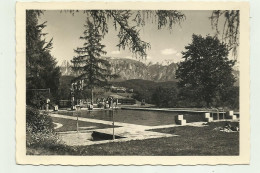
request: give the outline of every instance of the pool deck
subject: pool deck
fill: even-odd
[[[130,106],[124,106],[120,105],[119,107],[113,108],[115,111],[115,109],[130,110],[150,111],[155,111],[172,112],[177,112],[184,113],[182,112],[189,113],[212,113],[216,114],[218,113],[222,114],[227,112],[225,111],[217,111],[213,109],[205,110],[192,110],[192,108],[157,108],[145,107],[141,107],[136,105]],[[95,111],[104,110],[103,108],[95,108],[92,110],[90,111]],[[63,111],[72,111],[68,108],[60,109]],[[238,115],[241,113],[237,112],[234,112],[234,115]],[[81,110],[88,110],[88,108],[81,108]],[[105,110],[113,110],[110,108],[109,108]],[[74,111],[76,111],[75,109]]]
[[[150,126],[139,125],[119,122],[115,122],[115,125],[121,127],[114,128],[115,134],[116,136],[125,137],[120,139],[110,140],[94,141],[90,140],[90,136],[91,132],[95,131],[101,133],[109,134],[112,135],[113,133],[113,128],[100,129],[82,130],[79,132],[73,131],[66,133],[58,133],[62,141],[66,144],[72,146],[83,146],[90,145],[107,143],[114,142],[124,142],[134,140],[140,140],[156,138],[171,137],[178,136],[178,135],[162,133],[152,131],[148,131],[152,129],[167,128],[181,126],[174,124],[170,125]],[[78,120],[81,121],[96,123],[99,123],[108,125],[112,125],[111,121],[100,120],[80,117],[78,117]],[[77,117],[58,114],[53,113],[49,115],[52,117],[61,118],[62,118],[70,120],[77,120]],[[190,126],[203,127],[205,122],[198,122],[194,123],[187,123],[187,126]]]
[[[180,108],[152,108],[142,107],[144,108],[140,107],[127,107],[123,106],[122,108],[121,106],[121,109],[128,110],[134,110],[151,111],[157,111],[174,112],[180,112],[197,113],[209,113],[207,112],[214,113],[225,113],[227,112],[219,111],[219,112],[215,110],[195,110]],[[234,112],[235,115],[239,115],[239,112]]]

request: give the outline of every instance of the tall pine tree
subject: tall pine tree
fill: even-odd
[[[101,56],[106,54],[106,51],[104,51],[105,45],[102,45],[101,42],[103,36],[99,31],[98,27],[96,26],[94,22],[93,23],[88,20],[87,20],[85,25],[84,26],[85,28],[84,35],[79,38],[85,41],[84,42],[83,47],[78,47],[78,48],[74,50],[77,54],[78,55],[74,57],[72,61],[73,65],[72,69],[76,72],[77,76],[74,80],[75,82],[84,80],[85,85],[86,84],[87,88],[91,90],[91,100],[93,104],[93,91],[95,87],[102,87],[108,85],[108,79],[111,78],[116,77],[116,75],[111,74],[110,66],[111,66],[109,62],[105,59],[104,60]]]
[[[61,75],[60,70],[55,59],[51,56],[50,51],[52,47],[52,38],[50,41],[46,41],[43,37],[47,34],[41,31],[46,27],[46,22],[39,24],[38,17],[44,12],[37,10],[27,10],[26,13],[26,90],[27,88],[26,97],[26,103],[29,105],[40,106],[40,102],[44,103],[47,97],[52,97],[57,98],[59,83],[59,79]],[[51,91],[49,96],[48,89]],[[43,93],[42,89],[46,89]],[[52,102],[55,99],[51,99]]]

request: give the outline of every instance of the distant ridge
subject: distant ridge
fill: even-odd
[[[120,77],[112,81],[119,82],[134,79],[139,79],[152,81],[156,82],[177,81],[176,76],[177,64],[173,62],[168,63],[168,65],[158,64],[160,63],[152,64],[146,64],[137,60],[124,58],[119,58],[103,57],[106,58],[111,64],[112,72],[118,74],[119,74]],[[71,68],[71,63],[67,61],[64,60],[60,66],[61,72],[63,76],[75,76]],[[235,77],[237,81],[235,82],[235,86],[239,86],[239,71],[237,70],[233,70],[233,74]]]
[[[176,87],[177,85],[177,81],[173,81],[157,82],[152,81],[148,80],[136,79],[133,79],[124,81],[117,82],[113,82],[111,83],[115,86],[118,86],[127,88],[131,88],[135,90],[133,91],[138,91],[147,90],[156,89],[154,88],[161,86],[159,87],[169,88]]]
[[[111,69],[113,73],[119,74],[120,77],[115,80],[117,81],[121,81],[133,79],[138,79],[149,80],[158,82],[165,81],[171,81],[176,80],[175,78],[175,74],[177,67],[178,66],[174,63],[169,63],[169,65],[155,64],[149,64],[147,65],[142,62],[136,60],[123,58],[116,58],[104,57],[110,62],[111,66]],[[74,76],[74,74],[71,68],[71,64],[67,61],[63,61],[60,67],[62,75],[65,76]]]

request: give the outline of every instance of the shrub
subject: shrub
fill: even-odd
[[[175,87],[165,88],[164,88],[160,86],[159,87],[158,86],[154,92],[153,91],[152,98],[152,103],[156,104],[156,106],[161,107],[176,107],[177,103],[177,91]]]
[[[48,145],[48,146],[59,143],[59,139],[55,132],[54,131],[54,125],[52,120],[48,115],[46,112],[41,113],[37,109],[27,106],[26,109],[26,144],[27,146],[38,145],[44,146]]]
[[[28,126],[27,125],[26,136],[26,145],[29,146],[36,146],[34,145],[41,146],[50,146],[55,145],[59,143],[60,143],[60,141],[57,135],[53,132],[46,129],[40,132],[33,132],[32,127]]]
[[[54,125],[52,119],[48,116],[47,112],[40,113],[37,109],[27,106],[26,109],[26,124],[30,127],[32,128],[32,132],[40,132],[44,130],[54,131]]]
[[[104,103],[100,102],[97,104],[98,109],[99,108],[103,108],[104,107]]]

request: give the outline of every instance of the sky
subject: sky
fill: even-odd
[[[157,24],[149,22],[148,21],[144,27],[140,27],[140,36],[143,41],[150,43],[151,49],[147,50],[147,59],[136,58],[126,47],[126,50],[120,50],[115,46],[118,44],[119,40],[117,36],[118,31],[115,31],[111,21],[108,22],[109,32],[101,42],[106,46],[105,49],[107,52],[106,56],[117,58],[131,58],[147,63],[160,63],[164,64],[168,62],[180,62],[182,56],[181,52],[185,50],[185,46],[191,43],[192,34],[199,34],[203,36],[215,34],[215,30],[212,29],[210,18],[212,11],[182,11],[187,18],[179,24],[175,24],[172,30],[165,28],[158,30]],[[86,22],[86,14],[81,12],[73,14],[66,12],[62,12],[59,10],[47,10],[39,19],[39,24],[47,20],[47,25],[42,32],[48,33],[47,40],[53,38],[53,48],[50,53],[57,59],[59,66],[65,60],[70,61],[75,56],[74,49],[83,45],[83,41],[78,38],[83,35],[85,20]]]

